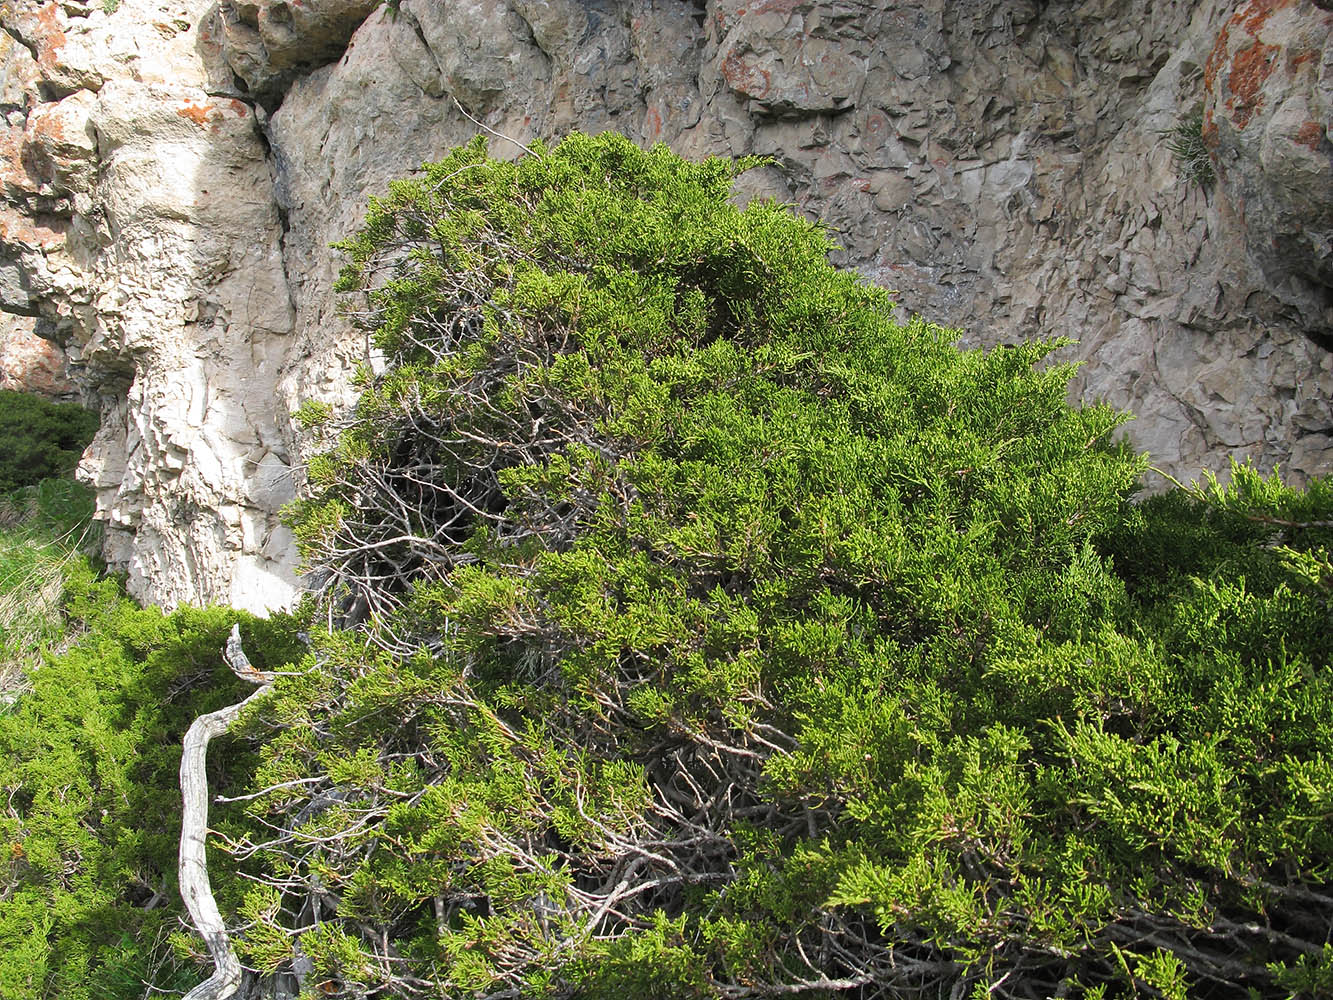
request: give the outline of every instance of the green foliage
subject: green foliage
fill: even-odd
[[[52,402],[37,396],[9,390],[0,390],[0,495],[45,479],[65,475],[72,471],[83,449],[93,437],[98,425],[98,416],[76,404]]]
[[[961,352],[937,326],[895,323],[887,294],[828,266],[826,233],[773,204],[731,205],[730,183],[747,162],[687,163],[665,149],[578,135],[515,163],[496,162],[475,141],[373,203],[341,278],[388,360],[382,373],[361,372],[352,412],[307,405],[297,419],[329,445],[309,466],[310,493],[289,514],[318,587],[302,614],[327,627],[209,758],[213,788],[233,799],[214,812],[213,883],[243,959],[259,976],[300,975],[302,995],[590,998],[894,997],[1287,998],[1328,992],[1333,909],[1332,485],[1295,490],[1249,469],[1136,503],[1144,461],[1114,440],[1121,414],[1065,402],[1070,367],[1051,363],[1055,343]],[[0,892],[0,996],[136,996],[135,980],[176,988],[189,968],[165,949],[174,867],[176,746],[191,716],[240,699],[216,655],[232,614],[134,610],[107,583],[74,577],[68,612],[85,638],[34,674],[34,690],[0,719],[10,880]],[[276,663],[292,654],[291,623],[244,620],[249,651]]]
[[[0,951],[0,996],[7,1000],[53,997],[94,1000],[143,996],[148,982],[161,989],[189,987],[200,976],[172,954],[167,939],[184,913],[174,889],[180,803],[176,780],[182,734],[196,715],[238,699],[238,685],[218,653],[232,622],[240,619],[250,653],[258,664],[279,662],[295,653],[291,620],[260,621],[225,609],[182,609],[171,615],[135,606],[112,580],[98,579],[85,558],[75,556],[64,563],[64,613],[69,646],[30,674],[31,690],[0,712]],[[226,789],[249,778],[246,754],[222,747],[210,762],[214,787]]]
[[[99,534],[92,523],[93,501],[91,491],[69,480],[47,480],[0,498],[0,692],[9,692],[22,685],[24,672],[38,664],[44,651],[59,643],[64,638],[64,624],[58,608],[66,564],[80,552],[93,549]]]
[[[329,421],[333,414],[333,407],[329,404],[313,400],[307,400],[293,413],[293,417],[300,428],[307,431],[314,430]]]
[[[959,352],[946,330],[894,323],[885,294],[827,266],[825,234],[773,204],[729,205],[734,163],[685,161],[611,137],[573,137],[518,163],[496,163],[474,142],[372,204],[363,232],[347,242],[343,290],[362,290],[388,370],[363,377],[356,411],[324,426],[333,446],[312,465],[313,492],[293,513],[325,607],[359,629],[324,637],[309,673],[282,683],[262,722],[262,782],[307,781],[255,802],[256,819],[275,827],[339,794],[296,839],[321,846],[296,867],[274,855],[275,880],[318,871],[363,952],[383,954],[382,934],[418,976],[448,995],[620,996],[915,995],[1280,996],[1318,980],[1331,907],[1333,694],[1329,689],[1328,484],[1301,493],[1239,467],[1232,482],[1131,504],[1143,463],[1112,440],[1119,414],[1065,404],[1069,367],[1045,363],[1054,344]],[[386,970],[357,990],[409,991]]]
[[[1205,188],[1211,187],[1215,179],[1215,173],[1209,151],[1203,138],[1204,113],[1200,107],[1184,117],[1170,130],[1166,132],[1168,149],[1176,159],[1183,180],[1188,184],[1197,184]]]

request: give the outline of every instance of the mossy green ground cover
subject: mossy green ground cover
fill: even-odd
[[[214,884],[256,991],[279,984],[308,996],[577,997],[1314,997],[1333,990],[1333,693],[1330,688],[1333,489],[1320,482],[1301,492],[1237,467],[1230,483],[1138,502],[1146,461],[1116,441],[1121,414],[1065,402],[1071,368],[1052,362],[1053,343],[960,352],[937,326],[896,322],[888,295],[828,266],[826,234],[776,205],[731,206],[732,162],[692,163],[615,137],[576,137],[514,163],[495,162],[475,143],[392,188],[351,241],[342,285],[388,360],[346,415],[312,404],[298,416],[327,440],[292,519],[318,587],[297,620],[311,624],[312,650],[300,656],[291,621],[245,622],[247,651],[262,665],[296,662],[209,758],[225,802],[212,817]],[[0,966],[15,996],[140,996],[172,909],[174,766],[189,717],[241,697],[216,652],[235,613],[135,610],[106,583],[72,575],[66,613],[85,638],[34,674],[34,689],[0,723],[11,805],[2,836],[21,846],[0,904],[0,929],[32,957]]]

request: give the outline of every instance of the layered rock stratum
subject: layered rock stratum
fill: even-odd
[[[301,443],[288,414],[306,397],[345,404],[350,373],[374,352],[339,309],[331,288],[341,261],[330,246],[357,226],[369,196],[486,127],[498,155],[518,155],[531,139],[610,129],[690,155],[764,153],[773,164],[742,177],[738,197],[775,197],[824,222],[842,246],[838,260],[897,293],[902,308],[959,328],[963,343],[993,345],[1034,337],[1073,337],[1062,356],[1085,362],[1073,391],[1137,413],[1127,431],[1161,469],[1183,479],[1242,458],[1300,479],[1333,471],[1333,15],[1328,0],[910,0],[405,0],[380,6],[364,0],[125,0],[98,4],[9,0],[0,7],[0,100],[7,122],[0,159],[0,306],[55,345],[104,423],[82,466],[108,525],[107,557],[140,597],[164,604],[219,600],[254,609],[286,604],[298,590],[297,559],[278,512],[299,482]],[[1171,150],[1176,128],[1199,119],[1214,182],[1198,184]]]

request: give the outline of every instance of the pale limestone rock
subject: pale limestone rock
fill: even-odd
[[[99,513],[108,523],[106,555],[113,567],[127,571],[132,593],[163,603],[225,601],[256,610],[287,604],[296,591],[295,556],[277,510],[294,495],[287,416],[276,390],[293,316],[281,248],[282,224],[262,135],[250,104],[207,92],[193,28],[204,10],[127,0],[113,16],[97,10],[77,19],[52,6],[19,11],[16,31],[35,45],[42,77],[35,91],[62,99],[21,106],[4,135],[0,172],[9,212],[0,214],[0,278],[10,258],[20,267],[25,301],[4,306],[38,312],[37,325],[64,341],[88,391],[101,399],[104,423],[83,464],[83,475],[97,488]],[[54,52],[55,70],[43,63],[43,52]]]
[[[253,111],[241,101],[182,87],[151,86],[118,79],[100,89],[94,122],[103,159],[97,198],[106,243],[119,249],[116,259],[98,258],[99,297],[88,337],[70,348],[89,366],[133,372],[127,411],[109,410],[98,439],[110,454],[119,453],[109,439],[125,437],[125,459],[102,469],[86,468],[113,530],[110,544],[129,572],[132,589],[171,604],[183,600],[234,601],[255,609],[289,600],[295,585],[292,553],[271,560],[262,549],[278,526],[277,509],[294,495],[285,439],[286,416],[276,397],[282,341],[291,329],[292,316],[280,248],[281,224]],[[253,510],[262,519],[247,545],[232,510]],[[243,577],[251,583],[238,593],[233,582]],[[132,542],[114,536],[133,531]]]
[[[90,91],[80,90],[57,103],[38,105],[28,113],[23,138],[24,158],[30,165],[31,172],[41,179],[37,193],[60,195],[89,190],[95,179],[97,166],[97,146],[90,119],[97,100]]]
[[[0,32],[0,107],[7,109],[25,109],[39,102],[40,96],[38,86],[41,76],[40,70],[31,51],[7,33]]]
[[[505,94],[539,85],[547,73],[547,59],[539,49],[527,22],[507,5],[484,0],[404,0],[399,6],[400,14],[412,19],[439,67],[446,89],[474,114],[485,114],[495,109]],[[548,44],[552,44],[556,36],[548,37]]]
[[[245,85],[245,90],[261,100],[275,101],[298,75],[339,58],[354,30],[372,11],[381,6],[381,0],[223,0],[205,15],[209,23],[206,44],[220,47],[222,56]]]
[[[35,60],[40,77],[40,87],[51,100],[82,90],[96,91],[109,79],[126,78],[146,82],[198,85],[203,83],[202,71],[189,34],[198,17],[189,0],[121,0],[114,13],[108,13],[97,3],[84,8],[67,8],[54,0],[42,4],[33,0],[9,0],[3,20],[10,33],[27,46]]]

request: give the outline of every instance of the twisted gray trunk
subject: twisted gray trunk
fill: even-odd
[[[216,967],[213,975],[186,994],[184,1000],[226,1000],[238,994],[242,979],[242,971],[211,889],[206,857],[209,795],[206,772],[206,754],[209,741],[226,731],[247,704],[268,691],[273,675],[256,670],[249,662],[242,649],[238,625],[234,624],[222,656],[238,678],[263,685],[241,702],[196,718],[185,735],[180,770],[180,783],[183,805],[178,871],[181,894],[194,926],[205,942]]]

